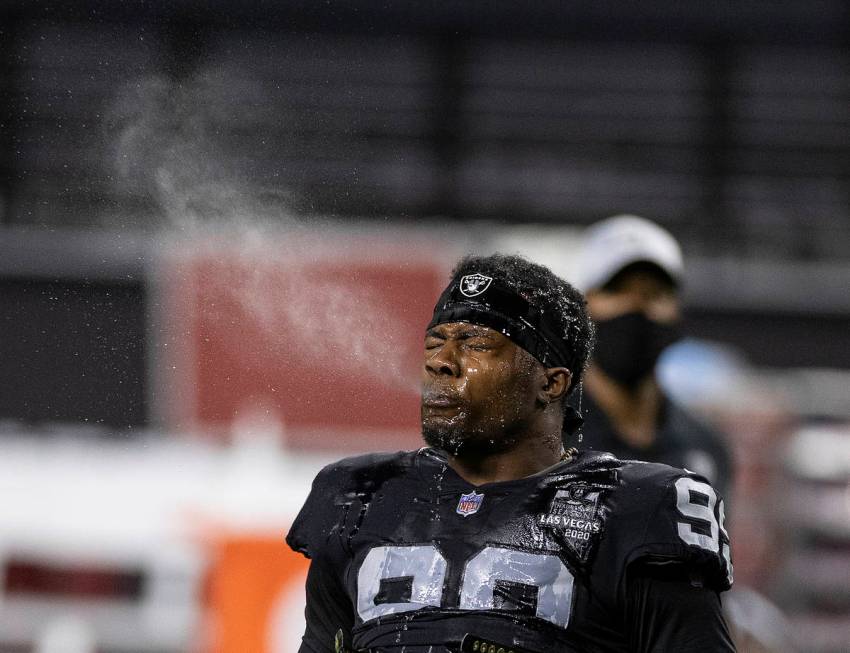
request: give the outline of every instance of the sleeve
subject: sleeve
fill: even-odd
[[[635,653],[671,653],[697,651],[708,653],[734,653],[735,648],[722,613],[720,597],[717,591],[707,586],[698,570],[690,569],[683,564],[635,564],[628,572],[625,619],[629,640],[629,650]]]
[[[353,608],[337,574],[323,558],[311,560],[306,583],[306,601],[305,614],[306,626],[299,653],[335,653],[351,649],[351,632],[353,625]]]
[[[341,516],[335,499],[339,490],[340,469],[335,466],[328,466],[316,476],[309,495],[286,537],[287,544],[295,551],[301,553],[311,560],[305,588],[306,594],[305,621],[306,627],[298,653],[333,653],[350,649],[353,623],[353,608],[344,586],[343,575],[347,557],[337,538],[330,537]]]
[[[724,526],[725,514],[723,500],[703,477],[685,473],[681,470],[673,470],[674,474],[665,474],[666,478],[653,484],[658,497],[654,512],[641,530],[641,536],[624,558],[624,572],[630,564],[651,562],[678,563],[701,574],[707,586],[719,591],[728,590],[732,582],[732,569],[730,543]]]

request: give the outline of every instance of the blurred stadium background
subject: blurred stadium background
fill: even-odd
[[[448,3],[172,1],[63,3],[7,0],[0,5],[0,579],[0,649],[3,653],[294,652],[300,636],[304,563],[286,551],[281,539],[320,465],[346,452],[417,447],[417,363],[422,328],[453,259],[467,251],[523,251],[569,278],[584,226],[614,213],[637,213],[662,223],[681,240],[687,258],[686,341],[667,353],[658,372],[672,395],[723,429],[735,454],[736,482],[729,509],[739,592],[729,598],[734,611],[763,642],[765,651],[850,652],[850,5],[840,0],[721,3]]]

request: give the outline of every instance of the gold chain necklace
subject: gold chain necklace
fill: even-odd
[[[565,450],[561,457],[560,461],[565,461],[575,456],[580,452],[574,447],[570,447]]]

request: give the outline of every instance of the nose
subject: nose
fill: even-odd
[[[446,375],[455,377],[459,377],[461,372],[461,367],[458,361],[456,348],[454,344],[450,342],[446,342],[432,350],[426,351],[425,366],[426,370],[429,374],[437,376]]]
[[[676,322],[679,316],[678,305],[676,298],[670,293],[665,294],[657,294],[650,296],[644,295],[635,309],[642,312],[645,316],[651,320],[662,323],[669,323]]]

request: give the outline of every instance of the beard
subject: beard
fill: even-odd
[[[431,421],[422,420],[422,436],[424,441],[428,446],[442,450],[452,455],[457,455],[463,447],[466,432],[462,425],[452,424],[435,424]]]
[[[460,414],[458,418],[449,420],[427,419],[423,416],[422,423],[422,436],[424,441],[428,446],[444,451],[453,456],[481,456],[506,451],[514,448],[517,442],[516,438],[507,433],[497,433],[492,429],[473,426],[467,423],[465,414]]]

